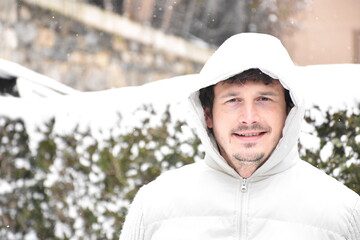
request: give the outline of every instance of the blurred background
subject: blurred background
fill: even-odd
[[[257,32],[273,34],[281,39],[295,62],[299,65],[349,63],[360,63],[360,2],[356,0],[245,0],[241,1],[193,0],[54,0],[50,1],[40,0],[2,0],[0,4],[0,58],[12,61],[57,80],[78,90],[91,91],[118,87],[138,85],[179,75],[197,73],[215,48],[230,36],[240,32]]]
[[[193,128],[186,122],[187,112],[182,103],[192,87],[195,75],[218,46],[233,34],[243,32],[269,33],[281,39],[299,70],[302,90],[307,101],[307,110],[299,144],[301,158],[334,177],[359,194],[360,188],[360,0],[104,0],[0,0],[0,239],[15,240],[60,239],[118,239],[130,203],[140,187],[158,177],[161,173],[203,159],[204,150]]]

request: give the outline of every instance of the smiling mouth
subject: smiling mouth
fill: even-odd
[[[236,133],[234,134],[242,137],[249,137],[258,136],[264,134],[264,132],[260,132],[258,133],[252,133],[238,134]]]
[[[266,133],[267,132],[256,132],[252,133],[234,133],[234,135],[242,137],[249,137],[260,136]]]
[[[253,133],[234,133],[233,135],[238,139],[245,141],[256,141],[262,138],[266,133],[267,132],[255,132]]]

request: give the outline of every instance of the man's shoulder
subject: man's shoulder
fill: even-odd
[[[167,171],[162,174],[156,179],[145,186],[143,191],[144,191],[147,197],[154,200],[159,198],[165,199],[170,198],[177,199],[181,199],[183,195],[196,195],[200,190],[204,190],[204,188],[210,188],[209,191],[217,191],[212,189],[216,189],[220,186],[231,186],[234,179],[225,174],[210,168],[204,161],[200,161],[195,163],[183,166],[177,169]]]
[[[315,194],[321,194],[325,197],[335,197],[340,200],[342,199],[346,201],[347,200],[359,200],[359,195],[337,180],[333,177],[327,174],[323,171],[304,161],[301,161],[300,166],[300,173],[304,179],[304,184],[307,185],[309,190],[313,189]]]
[[[182,215],[186,211],[190,211],[194,205],[199,206],[193,203],[201,198],[201,202],[205,201],[199,194],[199,192],[206,187],[206,179],[210,179],[213,177],[207,177],[204,175],[212,174],[207,166],[202,162],[199,162],[187,165],[177,169],[167,171],[162,174],[156,179],[141,189],[143,201],[143,205],[144,217],[146,215],[145,224],[150,224],[153,222],[160,221]]]
[[[146,186],[147,189],[151,189],[151,191],[153,191],[157,189],[159,189],[163,190],[167,188],[171,188],[171,189],[180,184],[185,184],[194,180],[194,178],[200,174],[200,172],[204,171],[204,166],[203,162],[195,162],[197,163],[188,164],[176,169],[171,169],[165,172],[164,172],[154,180],[148,184]]]

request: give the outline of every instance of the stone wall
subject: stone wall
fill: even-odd
[[[128,20],[80,2],[61,0],[52,0],[47,2],[60,4],[58,8],[42,6],[39,0],[34,1],[26,0],[2,0],[0,4],[0,57],[20,64],[33,70],[53,78],[76,89],[84,91],[101,90],[116,87],[138,85],[157,80],[185,74],[189,74],[198,72],[206,59],[211,53],[210,49],[198,47],[179,39],[157,32],[148,28],[129,37],[129,33],[133,29],[140,28],[135,23],[131,23],[133,27],[124,28],[123,22]],[[154,42],[147,40],[148,33],[153,35]],[[118,29],[124,31],[119,33]],[[92,21],[98,24],[91,24]],[[92,14],[88,16],[92,10]]]

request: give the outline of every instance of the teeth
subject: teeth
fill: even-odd
[[[240,136],[250,137],[253,136],[257,136],[261,134],[259,133],[252,133],[248,134],[240,134]]]

